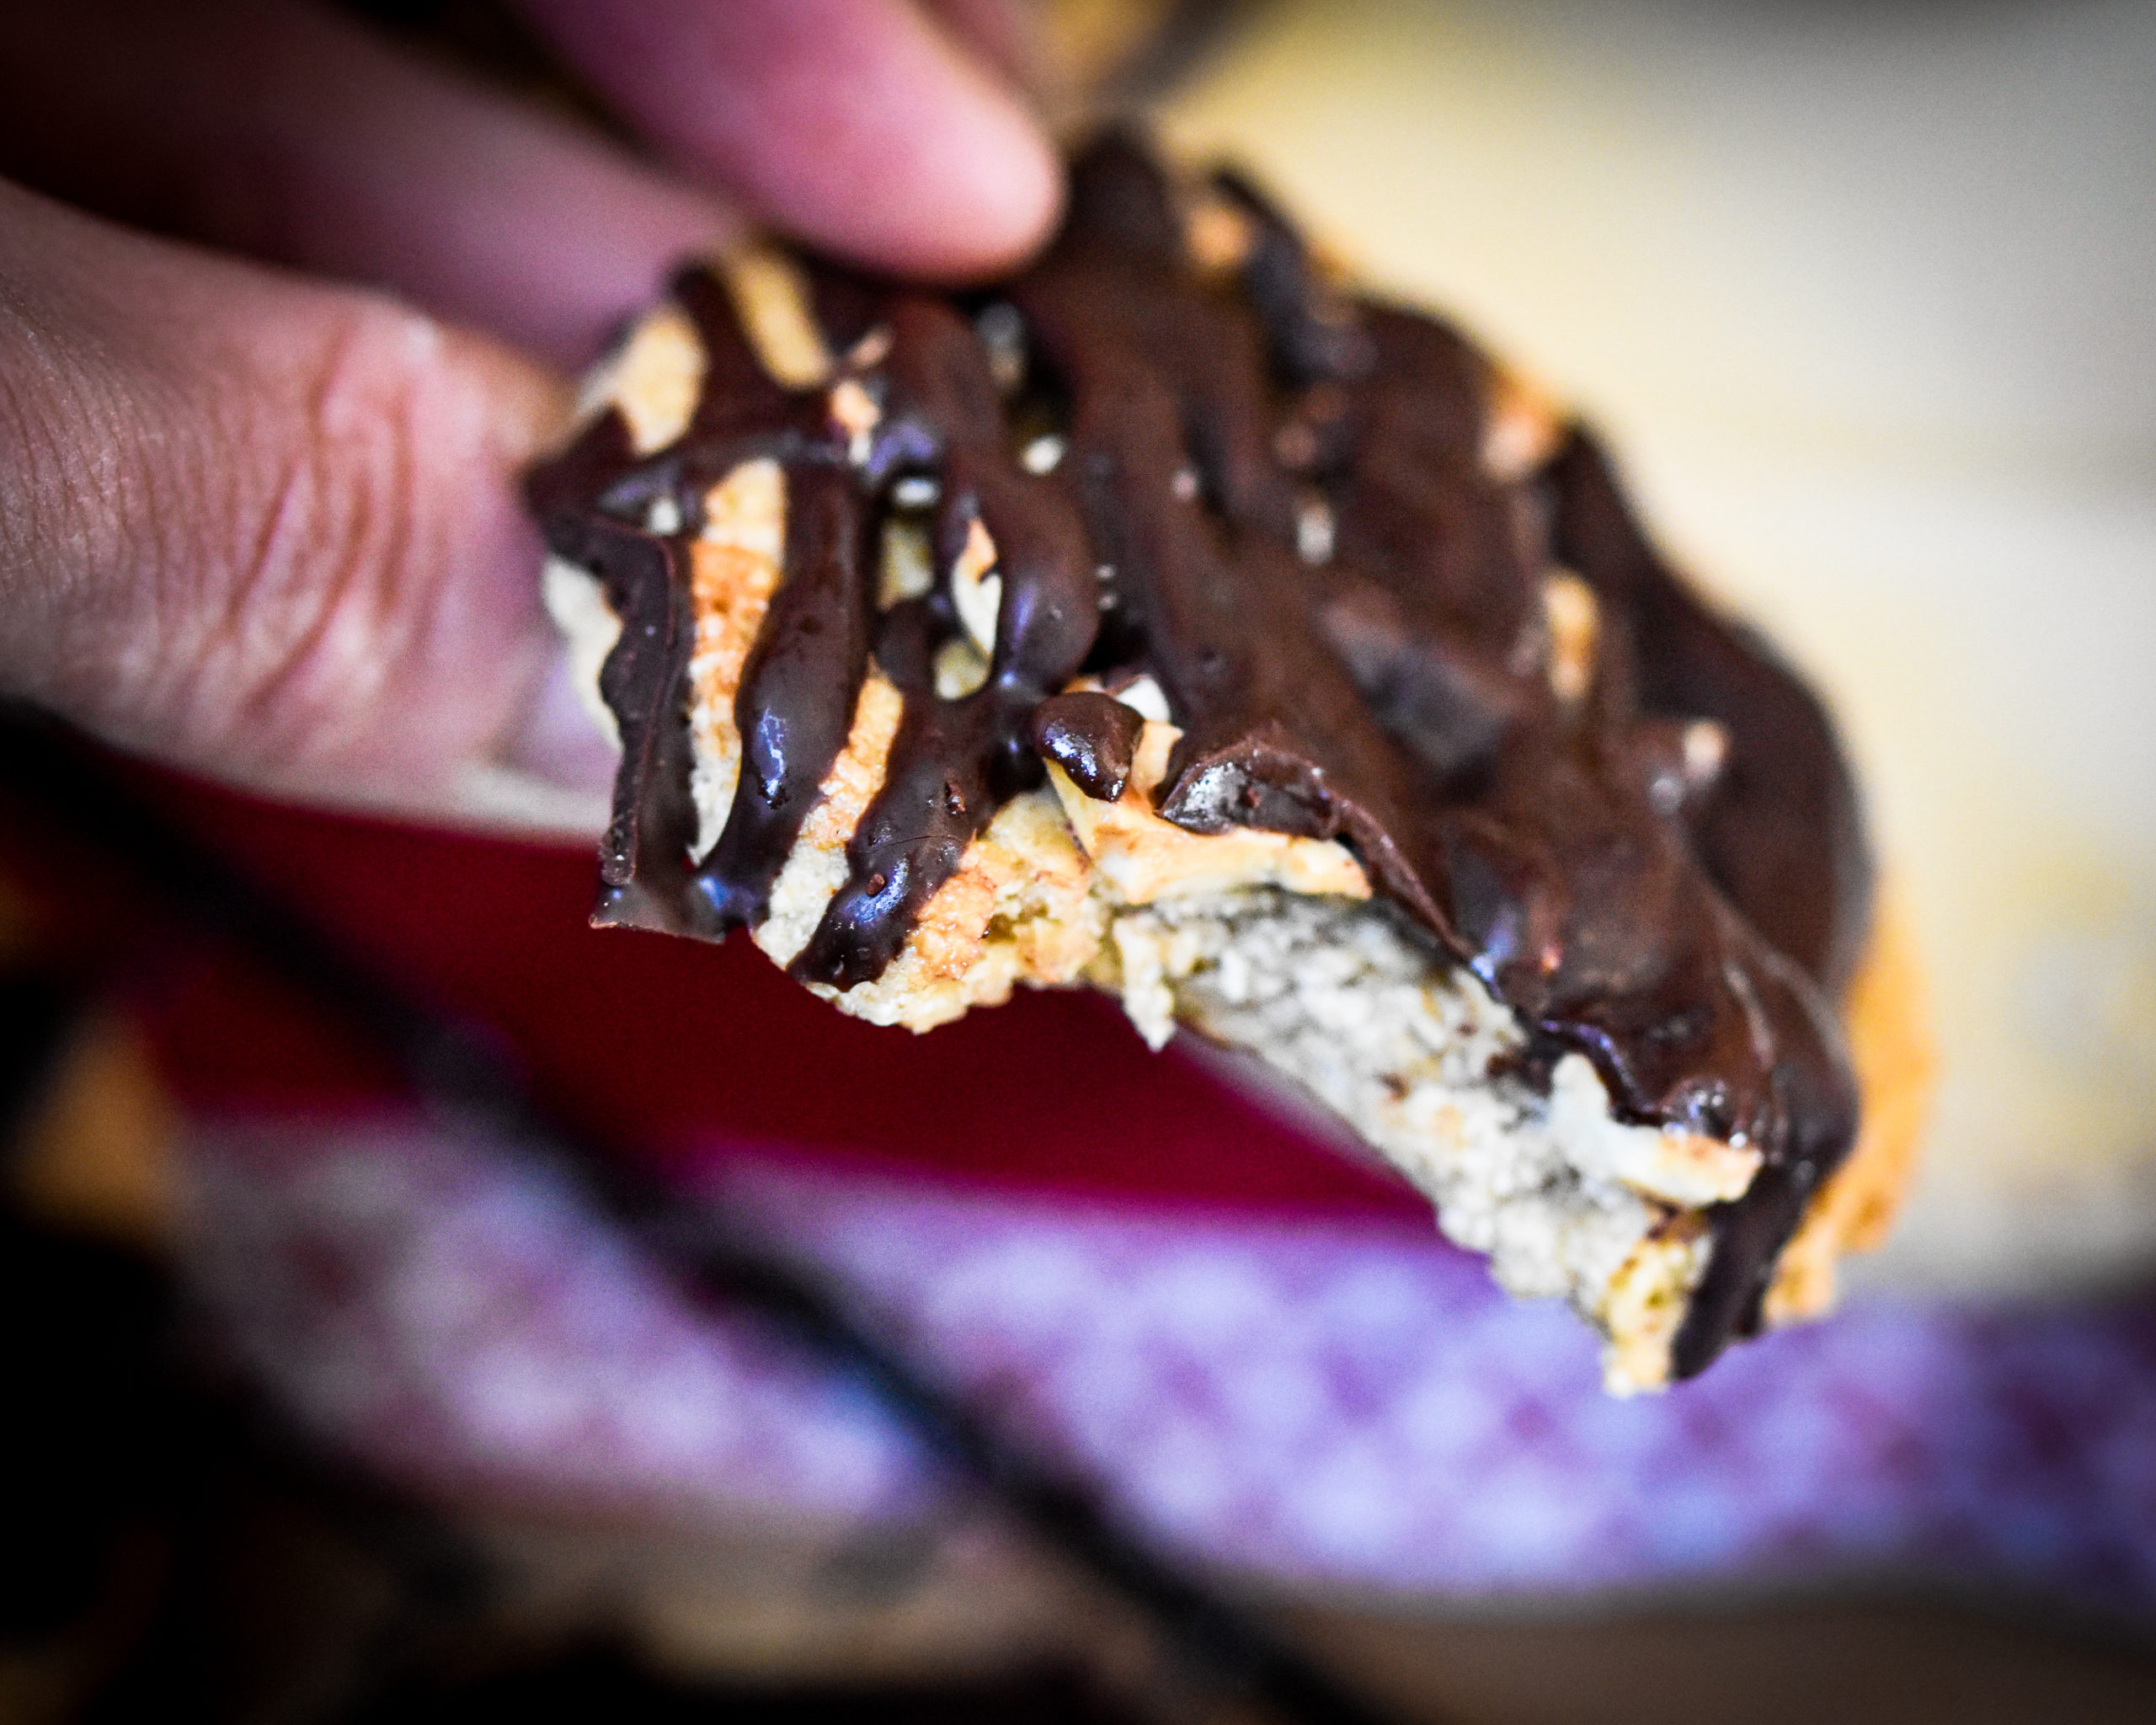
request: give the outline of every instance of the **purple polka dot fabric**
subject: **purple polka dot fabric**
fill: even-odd
[[[1890,1578],[1948,1583],[2143,1619],[2156,1614],[2156,1300],[2143,1297],[2034,1311],[1883,1298],[1735,1349],[1699,1381],[1628,1402],[1601,1395],[1593,1338],[1563,1310],[1506,1300],[1476,1259],[1401,1221],[1183,1214],[893,1180],[747,1155],[721,1160],[707,1196],[829,1278],[871,1325],[1043,1455],[1089,1482],[1134,1532],[1187,1559],[1294,1588],[1478,1599]],[[692,1300],[574,1189],[510,1151],[396,1124],[328,1129],[226,1124],[195,1136],[188,1271],[200,1304],[234,1356],[311,1431],[391,1477],[441,1494],[552,1505],[596,1502],[670,1513],[897,1521],[924,1514],[949,1487],[903,1424],[851,1380],[788,1348],[750,1317]]]

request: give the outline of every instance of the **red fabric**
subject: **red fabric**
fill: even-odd
[[[855,1157],[960,1179],[1143,1199],[1428,1215],[1425,1203],[1397,1182],[1346,1161],[1176,1053],[1150,1053],[1107,999],[1085,992],[1029,992],[924,1037],[861,1024],[807,995],[741,938],[718,946],[586,926],[595,871],[591,854],[295,810],[162,777],[148,787],[161,805],[332,937],[435,1003],[498,1027],[552,1100],[655,1166],[682,1171],[732,1141]],[[154,1015],[175,1085],[201,1107],[342,1105],[380,1092],[387,1080],[289,991],[223,955],[193,967],[162,991]]]

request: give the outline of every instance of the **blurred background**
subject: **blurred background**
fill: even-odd
[[[2145,3],[1289,1],[1246,5],[1061,0],[1046,29],[1071,82],[1145,107],[1179,152],[1238,159],[1375,283],[1448,312],[1608,431],[1655,531],[1701,583],[1762,622],[1826,691],[1861,766],[1890,884],[1921,937],[1943,1064],[1926,1162],[1893,1242],[1855,1266],[1840,1316],[1750,1346],[1665,1398],[1618,1405],[1595,1394],[1591,1348],[1565,1314],[1504,1304],[1410,1199],[1177,1055],[1150,1060],[1105,1007],[1034,998],[913,1045],[837,1022],[747,958],[584,932],[587,856],[269,809],[10,731],[0,812],[0,1127],[8,1139],[4,1325],[18,1461],[4,1477],[0,1719],[398,1720],[579,1706],[627,1719],[2119,1720],[2156,1717],[2156,18]],[[531,83],[547,72],[491,6],[368,8],[421,49]],[[1039,1098],[1041,1050],[1084,1048],[1103,1087],[1087,1105]],[[761,1283],[718,1215],[778,1256]]]

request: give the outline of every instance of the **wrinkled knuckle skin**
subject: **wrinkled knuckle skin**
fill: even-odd
[[[236,718],[254,742],[287,760],[315,753],[335,741],[339,716],[364,710],[410,628],[409,608],[421,596],[422,536],[415,483],[421,464],[426,386],[398,347],[403,320],[369,307],[345,314],[292,381],[297,387],[252,428],[248,457],[260,476],[234,547],[222,644],[243,655],[236,686],[249,692]]]
[[[444,687],[441,645],[458,633],[455,592],[482,548],[472,524],[491,493],[470,377],[444,359],[434,325],[391,307],[366,306],[344,314],[244,430],[243,462],[252,475],[244,505],[235,513],[215,637],[201,644],[198,713],[214,728],[220,757],[258,782],[305,788],[331,769],[371,777],[424,775],[430,759],[448,771],[485,666]]]
[[[64,346],[30,307],[0,282],[0,692],[61,707],[77,673],[83,630],[67,628],[69,619],[94,613],[98,595],[88,578],[96,550],[94,525],[103,516],[100,493],[110,486],[109,465],[97,454],[110,440],[107,417]]]

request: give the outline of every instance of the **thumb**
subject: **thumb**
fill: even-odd
[[[555,793],[524,801],[542,824],[593,829],[603,820],[604,746],[575,719],[535,579],[541,551],[516,502],[515,474],[560,422],[564,397],[554,379],[510,354],[379,297],[308,284],[120,231],[0,183],[0,465],[8,502],[0,512],[0,691],[45,705],[107,740],[248,788],[398,814],[464,820],[504,816],[504,786],[550,781]]]

